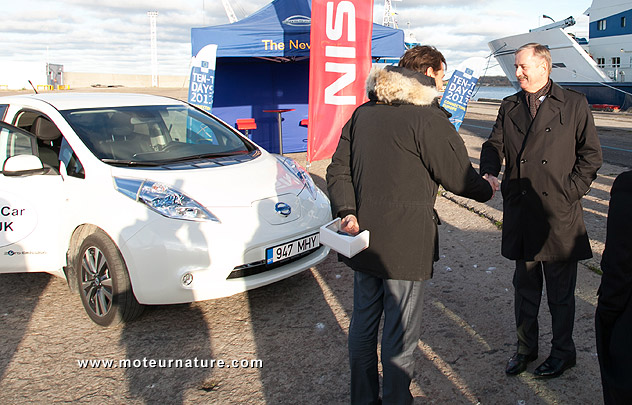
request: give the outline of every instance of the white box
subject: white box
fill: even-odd
[[[338,233],[340,229],[341,219],[337,218],[326,224],[320,227],[320,243],[325,245],[349,258],[352,257],[369,246],[369,238],[370,234],[368,230],[364,230],[355,236],[351,236]]]

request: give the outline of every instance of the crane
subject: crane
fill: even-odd
[[[226,13],[228,17],[230,23],[233,23],[238,21],[238,20],[230,3],[229,0],[222,0],[222,3],[224,7]]]
[[[530,31],[528,32],[535,32],[548,30],[558,28],[566,28],[575,25],[576,22],[575,19],[571,16],[564,20],[556,22],[536,28],[528,30]],[[547,16],[543,16],[549,18],[551,18]]]
[[[398,28],[398,26],[396,18],[395,19],[396,14],[392,6],[392,0],[385,0],[384,8],[383,21],[383,26]]]
[[[394,8],[392,4],[393,1],[398,1],[400,2],[404,0],[385,0],[384,8],[383,21],[382,25],[387,27],[398,28],[398,23],[396,17],[397,13]]]

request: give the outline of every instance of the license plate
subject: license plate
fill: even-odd
[[[266,249],[266,261],[268,265],[300,254],[320,246],[319,237],[319,232],[300,239],[280,245]]]

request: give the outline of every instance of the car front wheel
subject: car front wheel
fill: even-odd
[[[93,321],[102,326],[110,326],[135,319],[142,313],[144,307],[136,300],[132,290],[127,268],[119,250],[114,243],[103,231],[97,230],[84,239],[76,259],[76,264],[79,290],[84,309]]]

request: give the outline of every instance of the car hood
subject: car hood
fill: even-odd
[[[250,207],[256,201],[289,194],[298,196],[304,187],[303,183],[278,160],[270,154],[264,154],[249,161],[241,162],[229,165],[204,168],[180,166],[175,170],[164,168],[155,168],[147,169],[120,167],[112,167],[112,175],[117,178],[126,179],[148,180],[162,183],[181,192],[206,207]]]

